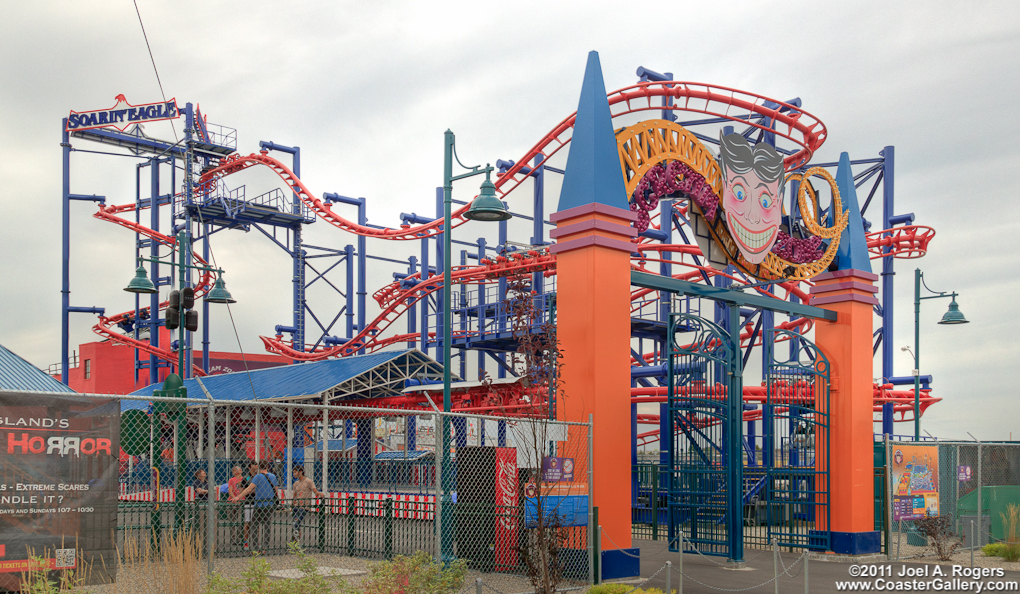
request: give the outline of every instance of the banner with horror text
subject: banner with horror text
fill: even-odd
[[[41,395],[0,392],[0,556],[0,582],[5,582],[29,568],[33,558],[41,558],[46,568],[57,569],[77,567],[84,563],[96,568],[106,566],[104,580],[116,566],[115,539],[117,516],[119,434],[120,405],[116,400],[85,398],[70,394]]]

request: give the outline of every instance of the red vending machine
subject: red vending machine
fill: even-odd
[[[457,450],[456,459],[457,470],[456,511],[457,556],[468,561],[471,567],[484,571],[505,571],[517,569],[518,561],[517,547],[518,525],[520,519],[516,451],[512,448],[480,447],[462,447]]]

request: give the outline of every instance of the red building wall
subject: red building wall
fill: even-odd
[[[100,341],[80,345],[78,351],[78,366],[69,370],[69,387],[79,393],[128,394],[149,384],[149,369],[139,369],[139,383],[134,382],[134,348],[109,341]],[[210,351],[210,375],[243,371],[247,368],[251,370],[290,364],[290,360],[277,355],[245,353],[243,361],[240,353]],[[161,344],[169,344],[170,339],[165,328],[160,335]],[[170,368],[161,368],[159,377],[162,382],[170,372]],[[201,351],[196,351],[194,355],[196,363],[201,362]],[[140,354],[144,361],[149,358],[144,352]]]

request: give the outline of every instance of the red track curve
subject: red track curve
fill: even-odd
[[[676,102],[672,109],[715,116],[770,131],[799,145],[801,149],[784,159],[787,169],[793,169],[808,161],[814,152],[825,140],[826,130],[821,121],[802,109],[762,96],[726,87],[687,82],[663,83],[648,82],[628,87],[609,93],[608,100],[611,108],[617,107],[613,117],[649,110],[662,110],[661,106],[651,104],[654,97],[672,97]],[[229,155],[219,166],[203,174],[199,183],[205,184],[256,165],[268,166],[315,215],[343,230],[362,236],[393,240],[413,240],[442,233],[442,221],[438,219],[422,225],[379,229],[358,224],[332,212],[332,206],[315,197],[286,165],[262,152],[245,156]],[[572,130],[577,112],[562,121],[495,182],[496,190],[502,195],[508,194],[527,179],[528,175],[521,172],[537,155],[547,160],[570,142],[567,132]],[[730,114],[730,109],[744,110],[771,118],[778,124],[786,125],[787,131],[773,130]],[[452,228],[467,222],[462,215],[470,207],[465,205],[453,213]],[[764,102],[772,102],[780,106],[774,109],[765,107]],[[789,113],[779,113],[784,107]]]

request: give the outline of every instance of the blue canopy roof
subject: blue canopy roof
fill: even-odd
[[[442,365],[416,349],[397,351],[388,351],[316,362],[304,363],[203,377],[201,381],[214,400],[256,400],[297,401],[326,396],[331,403],[344,401],[400,395],[408,379],[442,377]],[[205,394],[195,378],[185,380],[184,384],[190,398],[205,398]],[[140,396],[151,396],[154,391],[161,388],[161,384],[153,384],[131,393]],[[125,401],[124,408],[147,408],[149,403],[142,401]]]
[[[0,390],[29,391],[34,391],[68,393],[76,393],[71,389],[0,344]]]

